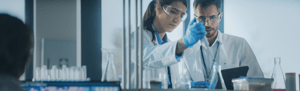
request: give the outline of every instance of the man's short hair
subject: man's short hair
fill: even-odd
[[[211,5],[215,5],[217,8],[219,14],[221,12],[222,4],[221,0],[194,0],[193,5],[194,9],[196,9],[199,4],[201,8],[206,8],[210,6]]]
[[[0,67],[0,74],[3,75],[8,75],[15,78],[18,78],[24,73],[26,65],[31,54],[30,52],[32,47],[32,38],[28,28],[26,26],[21,20],[15,17],[13,17],[7,14],[0,14],[0,62],[1,60]]]

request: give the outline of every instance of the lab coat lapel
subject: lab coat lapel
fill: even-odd
[[[219,60],[219,65],[223,66],[222,67],[222,69],[226,69],[227,67],[226,63],[227,65],[227,57],[226,50],[223,43],[223,32],[222,34],[219,30],[218,32],[218,36],[219,44],[220,49],[218,50],[219,52],[217,60]]]
[[[204,60],[203,60],[202,59],[201,51],[199,48],[200,59],[199,59],[201,63],[202,69],[205,77],[204,78],[208,75],[210,74],[208,74],[207,74],[205,69],[203,61],[208,60],[212,61],[213,60],[212,56],[213,58],[211,51],[207,48],[209,48],[209,43],[206,37],[205,36],[202,40],[201,38],[202,53],[203,51],[203,58]],[[209,73],[211,70],[212,62],[208,63],[205,63],[207,68],[206,68],[208,72]],[[207,81],[209,78],[206,78]]]
[[[196,46],[196,51],[194,51],[197,56],[196,57],[195,55],[196,59],[195,61],[197,62],[195,62],[198,67],[197,72],[200,72],[198,73],[203,75],[199,76],[201,75],[195,75],[198,76],[193,78],[198,78],[194,80],[195,82],[195,80],[198,81],[204,81],[205,79],[206,74],[204,70],[205,70],[203,65],[203,61],[201,55],[202,55],[200,49],[200,48],[202,45],[202,41],[198,40],[200,41],[196,44],[198,45],[194,45]]]

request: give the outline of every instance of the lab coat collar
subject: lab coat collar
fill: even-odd
[[[220,69],[226,69],[227,67],[227,65],[226,65],[228,57],[227,58],[226,50],[224,46],[223,44],[222,46],[223,40],[223,35],[225,35],[218,30],[218,34],[215,42],[220,42],[219,43],[219,53],[217,55],[216,62],[217,60],[218,64],[222,65],[222,68]],[[198,42],[198,48],[195,49],[200,50],[200,46],[202,46],[206,51],[209,45],[208,41],[206,37],[205,37],[200,40],[199,41],[201,42]],[[215,44],[217,43],[213,43]]]
[[[222,40],[223,36],[222,38],[223,34],[223,32],[222,34],[219,30],[217,31],[218,33],[217,37],[213,45],[212,45],[213,47],[216,43],[217,44],[218,41],[220,47],[222,44]],[[201,46],[205,48],[208,48],[209,47],[209,43],[206,37],[205,37],[200,40],[199,41],[201,42],[200,45]]]
[[[153,24],[152,25],[152,26],[155,32],[156,38],[159,45],[160,43],[160,45],[168,42],[168,38],[166,34],[164,36],[162,40],[159,34]]]
[[[155,31],[155,33],[157,37],[156,37],[158,42],[160,45],[168,42],[168,39],[166,33],[163,38],[162,40],[160,36],[157,31],[156,33]]]

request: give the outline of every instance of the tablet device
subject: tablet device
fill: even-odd
[[[233,68],[221,70],[222,75],[224,80],[225,85],[228,91],[229,90],[233,90],[232,81],[232,79],[237,78],[241,77],[239,76],[245,76],[245,78],[249,69],[249,68],[248,66],[244,66],[242,67]]]

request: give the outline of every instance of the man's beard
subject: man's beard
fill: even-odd
[[[214,35],[218,30],[218,25],[216,28],[208,27],[205,28],[207,34],[206,37],[209,38],[213,37]]]

